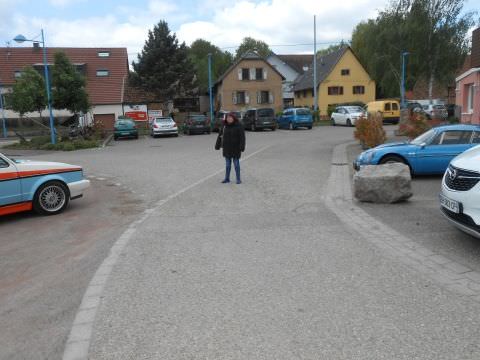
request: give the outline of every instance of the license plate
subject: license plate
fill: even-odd
[[[455,213],[460,213],[460,206],[461,204],[457,201],[450,199],[442,194],[439,195],[440,204],[445,208]]]

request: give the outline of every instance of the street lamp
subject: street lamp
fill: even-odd
[[[401,53],[402,59],[402,69],[401,88],[401,107],[402,109],[405,108],[405,79],[406,73],[405,69],[406,65],[406,61],[405,59],[410,53],[405,51]]]
[[[1,82],[0,84],[0,104],[2,119],[3,137],[6,138],[7,138],[7,133],[6,122],[5,118],[4,107],[5,105],[3,101],[2,89]]]
[[[47,60],[47,56],[45,42],[43,29],[41,29],[41,41],[28,39],[24,36],[19,34],[13,40],[18,43],[22,43],[26,41],[33,42],[41,42],[43,50],[43,57],[44,69],[46,89],[47,93],[47,98],[49,113],[50,126],[51,134],[51,143],[54,144],[56,143],[54,120],[52,111],[51,100],[51,93],[49,75]]]

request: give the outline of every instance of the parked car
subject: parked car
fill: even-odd
[[[190,135],[196,133],[203,134],[205,133],[210,134],[211,130],[209,118],[204,115],[189,115],[186,119],[184,124],[184,128],[183,130],[184,134]]]
[[[429,104],[427,105],[423,105],[422,107],[429,119],[435,118],[436,119],[446,119],[448,116],[448,111],[445,105],[437,104]]]
[[[387,143],[365,151],[360,154],[354,162],[354,167],[357,171],[361,166],[368,165],[373,165],[397,162],[405,163],[410,167],[411,173],[415,175],[432,174],[443,174],[449,163],[454,157],[479,143],[480,129],[480,125],[476,125],[459,124],[457,125],[447,125],[434,128],[429,130],[410,142],[405,142]]]
[[[388,123],[398,123],[400,118],[400,106],[398,100],[386,99],[384,100],[379,100],[368,103],[365,108],[368,114],[374,115],[379,114],[383,116],[383,122]]]
[[[178,136],[178,129],[177,125],[171,117],[157,117],[152,120],[150,127],[150,134],[153,138],[159,135],[171,135]]]
[[[358,106],[337,106],[334,111],[331,115],[331,123],[333,126],[338,125],[355,126],[356,120],[362,117],[366,116],[366,112],[362,107]]]
[[[311,111],[307,108],[290,108],[283,111],[282,115],[277,120],[279,128],[287,128],[291,130],[296,129],[300,127],[305,127],[312,130],[313,123],[313,119]]]
[[[84,179],[82,168],[78,166],[61,163],[51,162],[20,160],[15,160],[0,153],[0,215],[12,214],[18,212],[34,210],[39,214],[48,215],[58,214],[66,208],[70,200],[76,199],[82,197],[83,193],[90,185],[89,180]]]
[[[253,131],[260,129],[265,129],[267,128],[273,131],[276,129],[276,125],[274,109],[270,108],[259,108],[257,109],[251,109],[247,110],[244,116],[243,123],[246,129]]]
[[[114,140],[125,137],[132,137],[136,139],[138,139],[138,130],[136,125],[134,121],[130,119],[126,118],[121,118],[123,119],[117,119],[114,124]]]
[[[480,239],[480,144],[459,155],[452,160],[442,179],[442,189],[439,198],[442,212],[449,221],[456,227],[465,232]],[[480,136],[477,132],[475,140],[478,144]]]

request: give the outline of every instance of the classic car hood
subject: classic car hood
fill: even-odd
[[[391,148],[389,147],[406,146],[414,146],[416,145],[412,145],[406,142],[395,142],[391,143],[387,143],[380,145],[379,145],[374,149]]]
[[[454,166],[462,169],[469,170],[477,172],[480,172],[480,146],[476,146],[459,155],[452,160],[451,163]]]
[[[16,160],[15,163],[18,171],[35,171],[39,170],[54,171],[58,170],[59,171],[66,171],[68,170],[73,171],[77,171],[82,169],[80,166],[72,165],[64,163],[54,162],[41,161],[23,160]]]

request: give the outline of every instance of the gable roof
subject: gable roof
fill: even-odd
[[[293,69],[298,73],[301,74],[305,73],[304,67],[306,66],[311,69],[313,62],[313,54],[291,54],[281,55],[275,54],[277,57]]]
[[[320,83],[324,81],[331,72],[335,66],[345,53],[349,50],[351,51],[350,47],[346,46],[339,49],[327,55],[323,56],[317,56],[316,63],[317,61],[317,81],[316,86],[318,87]],[[301,75],[296,79],[294,87],[294,91],[299,91],[313,88],[313,65],[302,75]]]
[[[262,57],[255,52],[253,51],[248,51],[238,59],[215,81],[215,85],[216,85],[220,84],[223,80],[241,61],[246,60],[260,60],[264,62],[284,80],[285,80],[285,77],[274,67],[267,61]]]
[[[60,51],[65,53],[71,62],[76,65],[82,65],[86,79],[86,89],[89,95],[89,100],[93,105],[100,104],[118,104],[123,102],[124,86],[127,80],[128,72],[128,57],[126,48],[67,48],[47,47],[47,64],[53,64],[55,53]],[[12,86],[15,82],[15,71],[20,71],[26,66],[43,67],[43,57],[41,48],[27,47],[0,47],[0,81],[3,85]],[[97,77],[96,70],[109,70],[109,75],[105,77]],[[107,57],[99,57],[98,52],[107,52],[111,55]]]

